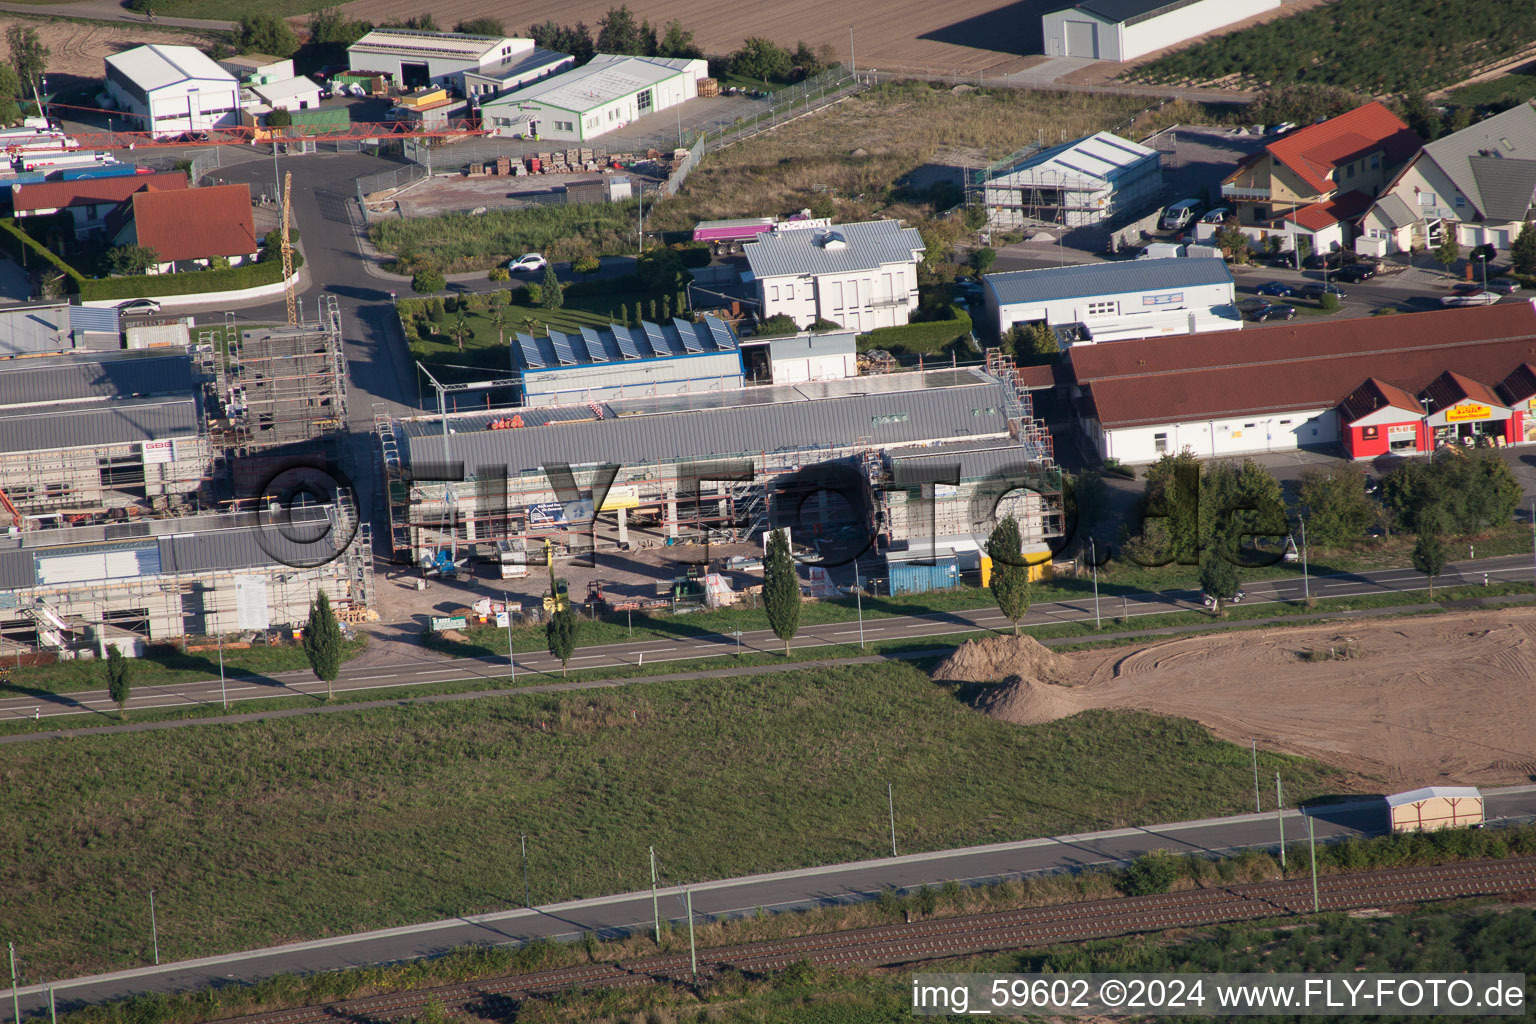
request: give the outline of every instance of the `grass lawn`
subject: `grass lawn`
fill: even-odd
[[[670,682],[633,690],[433,705],[31,745],[0,749],[0,770],[11,781],[1,857],[11,868],[0,906],[31,979],[145,962],[145,892],[156,888],[162,957],[170,959],[512,906],[521,901],[517,835],[528,833],[533,894],[538,903],[643,887],[649,881],[645,847],[655,844],[666,881],[702,879],[882,855],[888,844],[884,789],[894,783],[899,843],[907,851],[1243,811],[1252,795],[1248,751],[1216,741],[1195,724],[1138,714],[1092,713],[1041,727],[1019,728],[975,714],[909,664],[884,664],[720,681],[706,687]],[[1341,776],[1314,763],[1264,754],[1264,771],[1283,770],[1294,800],[1341,791]]]

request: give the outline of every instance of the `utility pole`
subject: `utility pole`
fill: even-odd
[[[691,903],[691,890],[685,890],[685,897],[688,920],[691,966],[693,975],[696,981],[697,975],[697,963],[693,914]]]
[[[1533,584],[1536,584],[1536,498],[1532,498],[1531,508],[1532,536],[1533,569]]]
[[[1305,598],[1310,602],[1310,592],[1306,537],[1305,530],[1305,520],[1303,517],[1300,521],[1302,548],[1301,552],[1303,567],[1304,591]]]
[[[1255,795],[1255,800],[1256,814],[1262,811],[1260,800],[1259,775],[1257,763],[1256,748],[1256,739],[1252,739],[1251,742]]]
[[[1277,799],[1277,819],[1279,827],[1280,857],[1282,872],[1286,869],[1286,851],[1284,834],[1283,811],[1283,800],[1280,774],[1277,770],[1275,776]]]
[[[154,899],[154,894],[155,890],[151,889],[149,893],[149,900],[151,916],[153,952],[154,956],[154,963],[157,967],[160,963],[158,949],[158,938]]]
[[[511,620],[511,612],[505,600],[503,601],[504,609],[503,613],[506,617],[507,625],[507,632],[509,648],[509,658],[510,678],[515,684],[515,654],[513,644],[513,636]]]
[[[856,62],[854,54],[854,28],[851,24],[849,29],[850,47],[850,74],[856,79],[857,75],[856,66]]]
[[[219,638],[219,660],[221,687],[221,698],[223,709],[227,712],[228,706],[226,684],[224,662],[222,654],[222,633]]]
[[[894,818],[894,812],[893,791],[892,784],[888,782],[888,806],[890,822],[891,845],[893,858],[897,856],[896,834]]]
[[[1096,563],[1096,545],[1094,539],[1090,537],[1090,563],[1092,571],[1095,602],[1095,615],[1096,631],[1102,628],[1100,612],[1099,593],[1097,584]]]
[[[862,618],[862,591],[857,560],[855,559],[854,565],[855,571],[855,585],[856,603],[858,615],[859,642],[861,650],[865,650],[865,642]],[[1532,531],[1536,531],[1535,526]]]
[[[1318,913],[1320,909],[1318,891],[1317,870],[1315,850],[1315,840],[1314,823],[1311,815],[1307,814],[1308,831],[1314,908],[1314,913]]]
[[[13,1012],[15,1024],[20,1024],[18,988],[14,943],[8,943],[12,984]]]
[[[531,907],[531,898],[529,885],[527,855],[526,848],[526,834],[521,835],[522,867],[525,892],[525,907]]]
[[[57,1024],[54,990],[53,986],[48,986],[48,1000],[50,1020],[50,1024]]]
[[[657,874],[654,847],[649,847],[651,875],[651,883],[653,903],[654,934],[656,942],[660,945],[659,905],[657,893]]]

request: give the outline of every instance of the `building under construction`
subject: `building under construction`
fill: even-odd
[[[0,498],[9,519],[3,526],[19,530],[71,521],[85,521],[134,507],[134,512],[167,511],[194,504],[211,468],[212,452],[204,429],[200,370],[186,350],[78,354],[0,360]]]
[[[270,506],[259,512],[226,513],[35,531],[0,536],[0,659],[37,650],[68,654],[99,649],[103,636],[125,630],[148,640],[286,628],[304,623],[314,594],[324,589],[345,620],[370,605],[374,588],[368,528],[357,521],[349,495],[334,503],[282,511]]]
[[[985,204],[991,229],[1010,230],[1044,223],[1070,229],[1134,217],[1157,204],[1162,190],[1161,156],[1158,151],[1105,132],[1047,149],[1031,147],[970,176],[967,186],[968,202]]]
[[[400,421],[381,415],[376,422],[389,483],[392,542],[398,556],[423,564],[472,543],[506,539],[553,544],[558,554],[586,549],[594,540],[599,551],[697,541],[747,541],[769,527],[790,526],[798,546],[818,547],[856,536],[896,543],[928,531],[918,518],[898,513],[908,490],[924,484],[895,470],[892,455],[961,442],[989,450],[992,462],[1023,470],[1046,493],[1018,509],[1027,538],[1036,541],[1060,532],[1060,490],[1048,436],[1027,409],[1028,396],[996,359],[987,366],[517,410],[516,417],[478,413]],[[965,476],[966,502],[982,487],[980,479]]]

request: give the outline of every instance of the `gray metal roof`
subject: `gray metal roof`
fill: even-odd
[[[925,475],[936,473],[940,467],[956,464],[960,467],[959,480],[964,481],[982,480],[993,475],[1015,471],[1033,462],[1027,450],[1010,438],[1000,438],[990,441],[962,442],[904,449],[888,453],[887,457],[894,469],[898,467],[905,480],[920,479]]]
[[[1045,301],[1054,299],[1086,297],[1215,284],[1231,283],[1233,278],[1224,260],[1206,257],[1173,258],[1120,261],[989,274],[984,278],[985,286],[999,304]]]
[[[1495,221],[1525,221],[1536,193],[1536,159],[1512,159],[1481,155],[1470,157],[1468,162],[1483,201],[1482,211],[1487,219]]]
[[[616,324],[601,328],[581,328],[577,334],[550,329],[547,337],[537,337],[521,332],[514,333],[512,351],[515,367],[524,370],[574,365],[590,365],[682,356],[702,352],[728,352],[737,350],[737,340],[730,326],[715,317],[706,317],[698,324],[678,318],[663,324],[644,322],[633,328]]]
[[[537,69],[572,59],[570,55],[538,47],[532,50],[516,56],[516,63],[505,66],[498,65],[484,66],[477,70],[466,72],[466,74],[503,82]]]
[[[1491,201],[1503,207],[1509,197],[1503,193],[1507,181],[1501,176],[1489,177],[1490,184],[1495,184],[1492,200],[1484,196],[1477,174],[1473,170],[1472,158],[1484,155],[1499,159],[1524,161],[1536,159],[1536,109],[1526,102],[1423,146],[1423,154],[1434,162],[1469,200],[1474,208],[1493,220],[1487,204]],[[1518,220],[1525,215],[1523,210],[1520,215],[1507,219]]]
[[[1410,226],[1418,220],[1418,215],[1403,198],[1395,193],[1388,193],[1380,198],[1377,202],[1375,208],[1393,229],[1398,229]]]
[[[758,279],[790,275],[820,275],[874,270],[884,265],[913,262],[921,258],[925,245],[917,228],[904,228],[895,219],[835,225],[831,229],[793,228],[758,235],[758,239],[743,246],[752,274]],[[837,238],[847,243],[838,248]]]
[[[60,356],[0,362],[0,408],[86,400],[100,400],[173,394],[186,395],[193,390],[192,363],[186,354],[166,355],[157,353],[115,357],[96,355],[88,359]]]
[[[134,399],[101,403],[4,410],[0,410],[0,452],[39,451],[138,441],[198,436],[200,424],[197,399],[188,397],[171,399]]]
[[[459,431],[451,423],[478,424],[483,421],[461,418],[450,423],[449,459],[462,460],[467,466],[505,465],[511,474],[538,470],[543,464],[566,462],[578,466],[613,461],[625,465],[852,444],[865,437],[878,448],[971,435],[997,435],[1007,431],[1002,385],[981,374],[952,374],[957,386],[927,386],[930,381],[908,390],[871,389],[872,393],[813,398],[813,393],[801,392],[797,400],[688,409],[667,407],[664,399],[651,411],[535,428]],[[443,458],[441,424],[423,420],[403,425],[408,460],[437,461]],[[606,403],[603,408],[610,412],[636,403]],[[754,391],[794,391],[795,389],[749,389]]]
[[[1193,5],[1199,0],[1083,0],[1075,9],[1089,13],[1114,23],[1136,24],[1180,8]]]

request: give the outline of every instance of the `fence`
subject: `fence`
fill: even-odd
[[[868,88],[874,83],[866,76],[852,74],[840,65],[793,85],[781,89],[773,95],[773,103],[768,109],[752,116],[717,121],[702,129],[696,125],[684,130],[684,139],[692,137],[692,145],[703,144],[703,152],[710,152],[769,130],[796,118],[815,111]]]
[[[672,173],[661,187],[661,191],[669,198],[675,196],[689,174],[705,153],[705,140],[701,135],[688,150],[687,155],[676,170]]]
[[[416,163],[410,163],[395,169],[355,178],[356,194],[357,200],[360,206],[366,206],[366,196],[378,192],[396,189],[412,182],[428,176],[430,172],[427,167]]]
[[[1097,83],[1073,83],[1031,76],[1028,70],[988,77],[985,70],[972,71],[899,66],[892,68],[860,70],[857,77],[870,82],[892,82],[916,79],[953,85],[972,84],[982,87],[1024,89],[1043,91],[1094,93],[1143,97],[1151,99],[1184,100],[1200,103],[1224,103],[1245,105],[1256,101],[1256,95],[1217,89],[1203,89]]]

